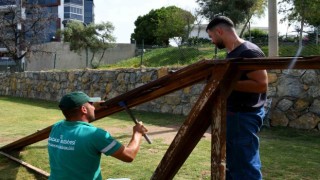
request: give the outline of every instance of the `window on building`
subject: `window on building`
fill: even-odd
[[[67,4],[66,6],[65,4],[64,11],[64,18],[67,19],[73,19],[81,21],[83,21],[83,9],[81,7],[72,5],[73,4]]]
[[[70,13],[64,13],[64,17],[65,19],[69,19],[70,17]]]
[[[81,21],[83,21],[83,16],[81,15],[74,14],[70,14],[70,18],[73,19]]]
[[[3,1],[5,2],[0,1],[0,6],[9,5],[15,5],[16,4],[15,1]]]
[[[28,0],[27,3],[32,4],[37,3],[37,4],[49,6],[54,5],[58,5],[60,4],[60,0]]]
[[[71,11],[71,7],[67,6],[64,7],[64,12],[67,13],[65,12],[70,12]]]
[[[83,0],[66,0],[63,2],[68,3],[74,4],[83,5]]]
[[[58,15],[58,7],[47,7],[46,10],[48,13],[54,14]]]

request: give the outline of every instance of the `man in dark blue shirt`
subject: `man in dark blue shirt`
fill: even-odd
[[[226,179],[239,179],[247,180],[251,179],[258,180],[262,179],[260,158],[259,151],[259,139],[257,135],[262,125],[264,115],[265,115],[263,106],[266,100],[266,94],[268,83],[268,79],[266,70],[258,70],[254,71],[244,71],[240,79],[236,84],[227,101],[227,168]],[[216,16],[208,25],[206,30],[213,43],[220,49],[226,48],[227,52],[227,58],[240,58],[238,57],[249,58],[263,57],[265,56],[259,47],[252,43],[241,39],[236,33],[232,20],[224,16]]]

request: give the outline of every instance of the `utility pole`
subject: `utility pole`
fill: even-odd
[[[269,57],[273,57],[278,56],[278,48],[279,50],[278,43],[278,30],[277,23],[278,25],[277,16],[278,12],[277,11],[277,0],[268,0],[268,18],[269,26],[268,24],[269,29],[268,38],[268,48],[269,52],[268,55]]]

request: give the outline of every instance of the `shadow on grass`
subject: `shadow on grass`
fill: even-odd
[[[17,103],[26,105],[30,106],[34,106],[49,109],[59,109],[58,106],[58,102],[43,100],[29,98],[25,98],[9,96],[0,96],[0,101],[5,101],[13,103]]]
[[[17,175],[19,171],[19,167],[20,169],[22,165],[2,155],[0,155],[0,179],[17,179]],[[42,175],[40,175],[31,170],[26,168],[26,170],[30,173],[34,175],[34,177],[33,178],[37,180],[46,180],[47,178]],[[6,153],[18,159],[20,159],[20,151],[14,151],[10,153]]]
[[[187,117],[186,116],[178,115],[167,114],[163,113],[149,112],[142,111],[132,110],[133,115],[140,121],[144,122],[142,123],[158,126],[178,125],[179,125],[183,123]],[[116,113],[108,117],[116,119],[123,121],[131,121],[132,123],[132,120],[129,115],[125,111],[121,111],[121,112]]]
[[[299,129],[295,129],[287,127],[272,127],[270,128],[265,128],[260,132],[259,136],[263,138],[270,139],[276,138],[279,139],[294,139],[295,141],[308,142],[308,141],[313,142],[317,144],[320,144],[320,132],[318,131],[303,130]]]
[[[2,155],[0,155],[0,179],[16,179],[16,176],[19,170],[20,165],[19,164],[14,162],[8,158]]]

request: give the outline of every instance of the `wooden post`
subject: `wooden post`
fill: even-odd
[[[216,96],[215,96],[213,105],[214,107],[212,110],[212,122],[211,126],[212,130],[211,153],[211,179],[214,180],[223,180],[225,179],[226,167],[226,98],[224,94],[223,94],[221,90],[218,91]]]
[[[231,65],[228,71],[233,73],[228,73],[220,83],[219,89],[217,91],[213,100],[213,104],[211,114],[211,129],[212,133],[211,146],[211,180],[226,180],[226,117],[227,115],[226,108],[227,99],[230,93],[232,92],[233,88],[241,75],[241,71],[237,68]]]
[[[213,69],[211,76],[207,84],[199,98],[197,102],[189,114],[188,118],[184,122],[160,163],[154,173],[151,179],[156,180],[163,180],[172,179],[178,171],[202,137],[205,132],[210,126],[212,118],[209,117],[212,113],[214,98],[216,95],[216,91],[219,87],[225,74],[230,71],[229,66],[226,65],[222,66],[218,66]]]
[[[235,59],[224,61],[201,61],[147,84],[107,101],[105,109],[96,111],[96,116],[97,120],[117,112],[124,110],[117,103],[123,101],[128,102],[128,107],[132,107],[157,98],[196,83],[210,78],[203,92],[184,123],[181,127],[162,160],[153,175],[151,179],[164,179],[162,180],[172,179],[188,157],[203,135],[209,126],[212,125],[212,136],[211,179],[225,179],[225,170],[226,166],[225,162],[226,154],[226,99],[230,93],[237,79],[239,78],[241,70],[279,69],[286,69],[292,63],[292,58],[253,58],[249,59]],[[51,129],[51,125],[49,127],[16,141],[0,148],[1,151],[6,152],[19,149],[47,138]],[[297,58],[295,63],[292,69],[320,69],[320,56]]]
[[[228,60],[224,61],[220,60],[214,61],[203,60],[182,69],[172,74],[167,75],[159,79],[137,88],[107,101],[106,103],[107,107],[96,111],[96,121],[102,118],[123,110],[118,104],[119,102],[123,101],[127,102],[129,108],[141,104],[186,87],[207,79],[213,69],[218,69],[215,67],[229,66],[229,64],[234,65],[239,70],[248,70],[271,69],[286,69],[291,64],[292,58],[285,57],[281,58],[266,58],[236,59]],[[8,152],[14,150],[18,150],[24,147],[48,138],[52,126],[49,127],[4,146],[0,148],[1,151]],[[315,56],[313,57],[309,57],[297,58],[295,63],[293,69],[320,69],[320,56]],[[220,73],[218,71],[213,73]]]

